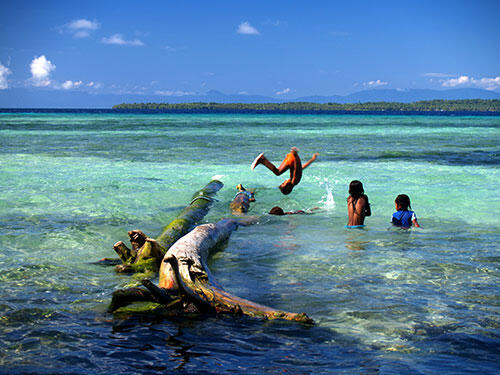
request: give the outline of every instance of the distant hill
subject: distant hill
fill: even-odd
[[[362,91],[343,96],[313,96],[297,98],[291,101],[299,101],[319,103],[346,103],[386,102],[397,102],[408,103],[417,101],[442,99],[447,100],[478,99],[500,99],[500,93],[488,90],[469,88],[462,89],[439,90],[421,89],[402,90],[384,89],[377,89]]]
[[[47,90],[24,88],[0,90],[0,108],[110,108],[114,105],[122,103],[145,103],[149,102],[162,103],[190,103],[194,102],[215,103],[272,103],[295,102],[330,103],[340,103],[393,102],[408,103],[417,101],[441,99],[450,100],[473,99],[500,99],[500,92],[469,88],[465,89],[435,90],[418,89],[406,90],[379,89],[360,91],[344,96],[335,95],[331,96],[310,96],[294,98],[281,98],[258,95],[236,94],[226,94],[216,90],[211,90],[203,94],[178,96],[115,94],[92,94],[80,91]]]

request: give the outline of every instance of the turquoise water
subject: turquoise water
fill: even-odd
[[[257,115],[25,114],[0,114],[0,373],[162,373],[174,369],[181,373],[379,373],[495,373],[500,361],[500,240],[500,172],[500,117],[333,115]],[[169,320],[150,317],[117,318],[105,312],[113,291],[130,282],[130,276],[116,274],[112,268],[92,264],[103,257],[114,257],[113,243],[126,240],[129,229],[140,229],[154,237],[190,200],[190,196],[218,174],[225,185],[205,221],[211,223],[229,215],[229,204],[239,183],[255,191],[257,201],[249,213],[261,216],[258,224],[234,232],[226,248],[211,260],[210,269],[225,289],[239,296],[283,310],[306,313],[318,323],[313,328],[287,322],[264,322],[248,318],[214,317]],[[304,162],[316,151],[321,155],[304,173],[303,179],[290,196],[282,196],[277,187],[286,176],[277,177],[261,166],[250,172],[250,163],[260,151],[277,164],[292,146],[298,146]],[[345,230],[347,186],[352,179],[362,180],[372,205],[373,216],[368,218],[364,230]],[[408,193],[422,228],[401,232],[388,228],[396,194]],[[264,214],[275,204],[289,210],[321,207],[316,214],[274,217]]]

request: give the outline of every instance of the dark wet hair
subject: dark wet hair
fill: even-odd
[[[363,185],[360,181],[356,180],[352,180],[349,186],[349,193],[354,199],[358,199],[360,197],[364,194],[364,190]]]
[[[276,215],[285,215],[285,214],[282,208],[278,206],[274,206],[269,212],[269,214]]]
[[[410,197],[405,194],[401,194],[397,196],[395,200],[395,204],[400,208],[398,209],[406,210],[411,209]]]
[[[279,186],[280,191],[285,195],[286,195],[290,194],[293,189],[293,184],[289,181],[286,183],[284,183]]]

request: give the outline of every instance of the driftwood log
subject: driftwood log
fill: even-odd
[[[180,238],[191,230],[199,221],[203,219],[208,212],[213,202],[215,194],[223,187],[223,183],[217,180],[211,180],[205,187],[194,194],[190,203],[187,207],[183,209],[171,223],[164,227],[160,236],[155,239],[150,238],[140,230],[133,230],[128,232],[132,249],[128,248],[122,241],[117,242],[113,247],[115,251],[119,256],[123,264],[117,265],[115,269],[119,272],[135,272],[158,271],[162,260],[168,249]]]
[[[266,319],[282,319],[308,323],[314,323],[305,313],[299,314],[279,311],[230,294],[222,289],[213,278],[207,265],[207,259],[212,254],[224,243],[238,226],[250,224],[247,219],[224,219],[215,224],[205,224],[197,227],[179,240],[168,250],[161,264],[158,287],[148,280],[143,280],[143,285],[148,289],[133,288],[114,292],[109,311],[113,311],[134,301],[153,301],[161,304],[173,313],[188,312],[201,312],[244,315]]]

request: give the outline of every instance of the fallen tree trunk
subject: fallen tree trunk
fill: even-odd
[[[247,219],[224,219],[215,224],[208,224],[200,225],[176,242],[169,250],[165,256],[161,265],[160,272],[159,286],[154,285],[150,280],[143,280],[143,284],[147,289],[132,288],[113,292],[113,299],[108,311],[113,312],[119,308],[133,302],[155,302],[163,305],[162,314],[171,315],[198,312],[244,315],[266,319],[282,319],[311,324],[315,322],[304,313],[299,314],[281,311],[232,295],[221,288],[212,276],[206,263],[209,256],[217,250],[220,245],[224,243],[238,226],[251,224],[256,218]],[[150,312],[157,309],[153,308]]]
[[[283,319],[309,323],[314,322],[305,313],[299,314],[279,311],[230,294],[222,289],[213,278],[206,263],[209,256],[216,250],[218,246],[228,239],[233,230],[243,224],[241,220],[224,219],[215,224],[207,224],[199,226],[175,243],[169,250],[165,256],[160,269],[159,287],[167,290],[169,294],[177,293],[190,300],[201,309],[221,313],[239,314],[268,319]]]
[[[203,219],[208,212],[214,200],[213,196],[224,186],[221,181],[213,180],[205,186],[205,187],[194,194],[190,203],[187,207],[183,209],[171,223],[164,227],[162,232],[156,240],[149,237],[139,230],[128,231],[132,248],[130,250],[121,240],[114,245],[114,250],[119,256],[123,263],[115,268],[119,272],[134,272],[157,271],[166,252],[176,241],[191,230],[197,222]]]

